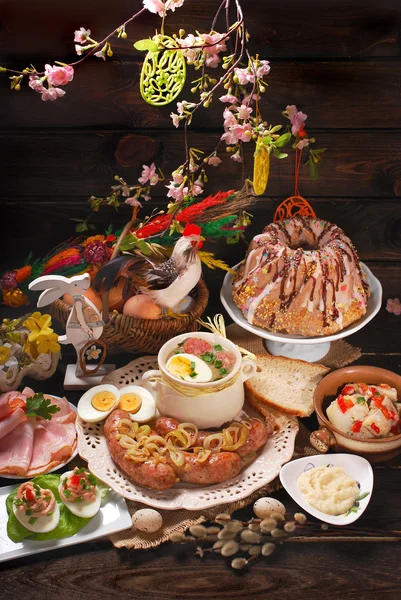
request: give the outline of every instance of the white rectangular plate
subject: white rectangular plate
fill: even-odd
[[[105,505],[101,507],[97,514],[86,526],[73,536],[57,540],[41,541],[37,541],[25,540],[19,543],[15,543],[8,538],[7,533],[7,525],[8,517],[6,507],[6,498],[16,486],[14,485],[0,488],[0,562],[11,560],[19,557],[26,556],[90,541],[102,537],[124,530],[132,526],[131,517],[126,504],[125,499],[110,490],[107,496]]]

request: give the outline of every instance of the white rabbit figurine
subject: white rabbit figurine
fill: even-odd
[[[89,288],[91,283],[90,275],[86,273],[68,278],[60,275],[48,275],[37,278],[29,284],[29,290],[38,291],[44,290],[40,296],[37,303],[38,308],[48,305],[67,293],[72,295],[74,303],[66,324],[66,334],[58,337],[58,343],[63,344],[72,344],[77,352],[76,377],[89,375],[88,371],[84,372],[81,365],[85,363],[82,351],[89,341],[98,339],[102,335],[104,322],[99,311],[91,301],[82,294]],[[98,367],[93,370],[98,372]]]

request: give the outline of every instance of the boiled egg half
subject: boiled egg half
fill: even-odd
[[[177,379],[189,382],[205,383],[211,381],[213,374],[209,366],[200,358],[192,354],[180,353],[172,356],[168,361],[166,367],[169,373]]]
[[[119,401],[118,408],[126,411],[130,414],[130,418],[137,423],[146,423],[156,416],[156,403],[151,393],[143,387],[135,385],[130,385],[119,389]]]
[[[96,487],[96,495],[94,500],[88,501],[84,499],[78,502],[65,502],[61,496],[61,493],[60,496],[61,500],[66,507],[70,510],[70,512],[79,517],[86,518],[90,518],[95,516],[99,510],[101,505],[101,499],[102,501],[101,493],[98,487]],[[63,483],[65,479],[74,474],[73,470],[61,474],[59,488],[59,494]]]
[[[54,530],[58,525],[60,518],[60,509],[56,501],[55,507],[51,515],[49,516],[32,517],[32,515],[28,515],[13,504],[13,512],[18,521],[27,529],[35,533],[46,533]]]
[[[77,407],[77,411],[80,418],[85,421],[91,423],[99,422],[107,417],[116,407],[119,401],[120,394],[118,388],[110,384],[102,384],[94,387],[86,391],[79,401]]]
[[[156,414],[156,403],[151,393],[144,388],[138,385],[129,385],[119,389],[111,384],[104,384],[92,388],[85,393],[78,402],[77,411],[80,418],[84,421],[91,423],[101,422],[117,407],[128,412],[132,420],[141,423],[145,423],[151,420]]]

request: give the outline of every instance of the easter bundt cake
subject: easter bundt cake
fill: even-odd
[[[262,233],[254,237],[233,281],[233,299],[250,323],[271,331],[304,336],[316,336],[329,335],[339,331],[356,321],[365,314],[369,295],[369,287],[362,271],[357,253],[351,241],[337,225],[312,217],[297,216],[267,226]]]

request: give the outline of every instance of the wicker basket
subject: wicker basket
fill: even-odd
[[[114,312],[109,315],[108,304],[108,294],[103,295],[103,315],[108,315],[108,319],[103,317],[105,323],[101,339],[106,345],[108,353],[126,352],[131,353],[157,353],[166,341],[180,334],[199,330],[200,326],[197,321],[202,315],[207,307],[209,296],[208,289],[204,281],[200,280],[190,295],[195,299],[195,305],[184,317],[174,318],[162,318],[154,320],[134,318]],[[72,306],[59,299],[50,305],[50,314],[65,327]],[[133,223],[131,220],[124,228],[113,250],[112,259],[118,255],[121,242],[130,230]]]
[[[164,343],[177,335],[187,332],[196,331],[200,329],[197,319],[201,317],[207,306],[209,295],[208,289],[204,281],[200,280],[193,293],[196,303],[192,310],[188,312],[187,316],[178,318],[163,318],[154,320],[134,318],[117,313],[111,314],[109,320],[105,325],[100,339],[106,344],[108,353],[126,352],[131,353],[157,353]],[[63,325],[67,322],[71,306],[61,300],[57,300],[50,307],[51,315]]]

